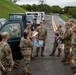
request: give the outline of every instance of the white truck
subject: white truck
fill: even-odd
[[[40,25],[41,17],[41,12],[26,12],[26,16],[29,15],[33,15],[35,20],[36,20],[37,25],[39,26]]]
[[[41,20],[45,21],[45,12],[41,12]]]

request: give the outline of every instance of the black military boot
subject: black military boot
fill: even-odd
[[[33,57],[38,57],[39,55],[39,48],[37,48],[36,53],[37,54]]]
[[[61,51],[61,49],[58,49],[58,53],[57,57],[60,57]]]
[[[44,57],[44,53],[43,55],[44,50],[41,50],[41,56]]]
[[[55,53],[53,50],[52,53],[48,56],[54,56],[54,52]]]

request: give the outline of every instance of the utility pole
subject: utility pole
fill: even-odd
[[[38,0],[38,4],[41,4],[42,6],[42,11],[44,11],[44,5],[46,2],[46,0]]]
[[[38,0],[38,4],[45,4],[46,2],[46,0]]]

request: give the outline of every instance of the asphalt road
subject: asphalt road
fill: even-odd
[[[53,15],[55,20],[54,20],[56,24],[56,25],[60,25],[58,24],[62,25],[62,30],[65,31],[65,22],[57,15]]]
[[[46,57],[42,57],[40,56],[31,61],[30,66],[30,72],[32,72],[32,75],[76,75],[72,73],[71,67],[72,65],[65,66],[62,62],[61,64],[61,59],[63,56],[63,50],[61,56],[59,57],[55,56],[57,55],[57,52],[56,52],[54,57],[49,56],[50,52],[51,53],[53,46],[53,33],[54,35],[53,28],[51,22],[51,15],[47,15],[46,18],[45,25],[48,31],[48,37],[46,41],[46,45],[44,54],[45,56]],[[22,75],[22,70],[23,66],[22,59],[20,65],[19,69],[15,69],[12,73],[12,75]],[[64,26],[64,22],[60,20],[59,16],[55,15],[53,15],[55,20],[56,25],[61,24],[62,24],[63,28],[63,30],[65,30]],[[37,48],[34,47],[33,55],[35,55],[36,50],[35,49]]]

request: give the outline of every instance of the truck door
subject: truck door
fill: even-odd
[[[21,59],[22,57],[20,50],[19,44],[20,42],[21,37],[22,37],[23,32],[24,28],[23,30],[24,27],[22,27],[21,23],[17,22],[9,22],[11,23],[6,23],[0,30],[0,34],[3,32],[8,32],[9,33],[9,37],[8,42],[11,48],[14,60],[15,59]]]

